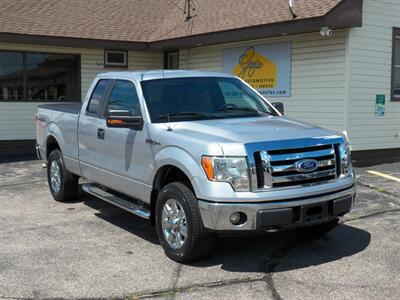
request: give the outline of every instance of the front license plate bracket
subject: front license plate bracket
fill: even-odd
[[[301,211],[300,220],[302,224],[308,224],[318,222],[320,222],[328,218],[328,204],[329,203],[326,202],[322,203],[306,205],[305,205],[301,207]]]

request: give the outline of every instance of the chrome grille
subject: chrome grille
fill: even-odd
[[[277,150],[270,150],[254,152],[255,169],[256,183],[256,190],[262,190],[270,188],[286,187],[324,182],[335,178],[341,174],[337,171],[341,168],[336,163],[337,152],[335,144],[321,145],[308,147]],[[308,172],[299,170],[296,164],[305,159],[314,159],[317,163],[317,168],[311,172]]]

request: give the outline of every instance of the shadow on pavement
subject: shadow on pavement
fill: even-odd
[[[5,163],[21,162],[28,161],[38,160],[35,154],[17,155],[1,155],[0,153],[0,164]]]
[[[295,248],[294,248],[286,258],[284,263],[280,264],[275,270],[275,272],[280,272],[290,270],[299,269],[311,266],[323,264],[349,257],[361,252],[367,248],[371,240],[371,234],[365,230],[347,225],[340,225],[329,233],[315,240],[307,240],[301,243]]]
[[[251,237],[240,237],[224,238],[219,240],[214,256],[193,265],[199,267],[203,267],[215,265],[221,265],[222,269],[232,272],[279,272],[304,268],[311,266],[324,264],[357,254],[367,248],[371,239],[370,232],[347,225],[339,225],[335,229],[321,237],[316,239],[311,239],[306,236],[299,230],[283,232]]]
[[[364,230],[347,225],[339,225],[332,231],[317,239],[310,239],[300,230],[288,231],[277,233],[264,233],[251,236],[241,236],[219,237],[215,250],[211,257],[190,265],[193,267],[207,267],[221,265],[221,269],[232,272],[279,272],[298,269],[327,263],[357,254],[367,248],[371,239],[370,233]],[[103,220],[121,228],[153,244],[159,244],[155,228],[147,221],[133,215],[96,198],[85,194],[80,197],[84,204],[98,211],[95,215]]]
[[[133,234],[154,244],[159,244],[157,234],[154,226],[151,226],[149,221],[145,220],[134,215],[108,203],[85,193],[81,192],[80,196],[78,197],[77,201],[82,202],[86,205],[98,211],[95,214],[95,216]]]

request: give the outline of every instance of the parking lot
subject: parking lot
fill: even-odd
[[[220,237],[214,256],[194,264],[182,265],[168,259],[158,244],[155,229],[147,222],[83,193],[74,203],[58,203],[53,200],[48,189],[44,170],[38,160],[0,164],[0,299],[36,298],[89,299],[157,298],[168,299],[196,298],[215,299],[318,299],[326,298],[356,299],[399,299],[400,295],[400,181],[400,163],[357,169],[358,190],[356,207],[336,229],[320,239],[310,240],[298,231],[245,237]]]

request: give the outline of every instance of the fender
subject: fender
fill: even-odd
[[[70,136],[66,138],[63,133],[63,132],[57,124],[52,122],[47,125],[45,138],[46,144],[46,153],[47,151],[47,142],[50,137],[54,138],[57,142],[63,155],[66,167],[69,171],[79,176],[80,176],[80,169],[79,164],[77,159],[78,153],[78,146],[76,141],[71,140]],[[69,134],[72,133],[68,130],[64,133]]]
[[[201,166],[200,157],[196,160],[193,156],[183,149],[175,146],[168,146],[156,153],[154,160],[150,168],[151,171],[147,180],[150,184],[146,190],[146,199],[150,199],[153,181],[158,170],[164,166],[171,165],[178,168],[189,178],[197,197],[201,199],[211,199],[215,197],[215,193],[221,193],[232,199],[235,195],[235,193],[229,183],[221,182],[211,182],[207,179],[204,171]]]
[[[51,122],[47,124],[47,125],[45,137],[45,145],[46,155],[48,150],[47,148],[48,142],[48,141],[50,137],[54,138],[59,146],[62,153],[64,153],[64,145],[65,143],[63,138],[62,137],[62,133],[58,126],[55,123]]]
[[[188,152],[181,148],[174,146],[169,146],[162,149],[156,153],[153,161],[151,164],[149,176],[146,181],[152,185],[155,176],[158,170],[162,167],[168,165],[172,165],[178,168],[185,173],[185,174],[190,180],[193,185],[193,178],[195,177],[202,176],[204,173],[200,165],[200,161],[196,162],[195,158],[191,156]],[[196,191],[197,187],[193,186]]]

